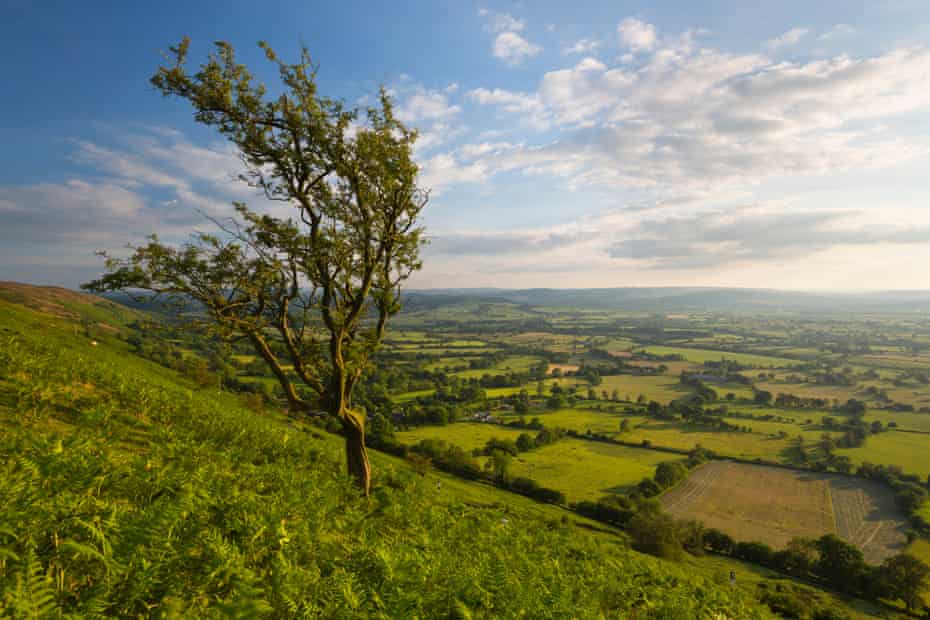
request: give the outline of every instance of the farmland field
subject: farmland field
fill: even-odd
[[[925,480],[930,473],[930,458],[928,458],[928,448],[930,448],[930,436],[924,433],[912,433],[893,431],[879,434],[870,437],[864,446],[855,448],[837,450],[839,453],[848,456],[856,463],[869,462],[888,465],[893,464],[901,466],[905,472],[917,474]]]
[[[532,478],[543,485],[563,492],[569,501],[595,500],[606,494],[625,492],[644,478],[652,477],[659,462],[676,460],[675,455],[649,450],[574,439],[564,439],[553,444],[520,454],[514,460],[510,470],[514,475]]]
[[[698,445],[722,455],[744,458],[777,458],[790,444],[789,440],[756,433],[732,432],[721,432],[676,422],[643,418],[633,423],[633,429],[630,433],[622,435],[624,440],[636,442],[647,440],[654,446],[684,450],[689,450]],[[752,426],[752,420],[740,420],[741,423]]]
[[[891,491],[877,484],[849,477],[811,473],[771,467],[717,461],[701,466],[683,483],[663,496],[661,500],[667,511],[679,517],[698,519],[708,527],[720,529],[740,541],[762,541],[776,548],[783,548],[792,537],[815,538],[827,533],[834,533],[861,548],[868,562],[877,563],[903,550],[906,544],[906,522],[896,509]]]
[[[410,431],[398,432],[397,437],[402,443],[413,444],[425,439],[436,439],[443,440],[467,450],[483,447],[489,439],[495,438],[515,440],[523,431],[493,424],[473,423],[458,423],[453,425],[443,426],[423,426]]]
[[[646,352],[653,355],[681,355],[685,360],[697,363],[702,363],[706,361],[718,361],[722,359],[728,359],[739,363],[762,368],[791,366],[799,363],[799,361],[785,358],[717,350],[704,349],[685,347],[651,346],[645,348]]]

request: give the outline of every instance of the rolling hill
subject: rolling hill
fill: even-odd
[[[237,396],[194,383],[168,369],[134,355],[126,341],[133,333],[130,325],[146,316],[96,298],[63,290],[1,284],[0,295],[0,614],[11,617],[45,617],[506,618],[765,618],[772,614],[745,591],[719,584],[688,569],[630,551],[621,536],[554,507],[539,505],[496,489],[434,474],[416,476],[404,462],[376,453],[373,497],[360,498],[343,473],[340,438],[272,411],[252,412]]]

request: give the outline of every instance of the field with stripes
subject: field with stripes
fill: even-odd
[[[688,479],[662,497],[662,503],[666,510],[677,517],[700,520],[706,526],[724,531],[738,541],[762,541],[777,549],[782,548],[794,537],[815,538],[828,533],[833,533],[859,547],[868,562],[877,564],[886,558],[903,551],[907,543],[907,523],[896,508],[892,492],[878,483],[850,477],[715,460],[696,469]]]

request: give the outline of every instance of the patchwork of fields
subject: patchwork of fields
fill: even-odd
[[[783,548],[792,537],[815,538],[828,533],[834,533],[861,548],[867,561],[877,564],[905,549],[907,524],[896,508],[891,491],[877,483],[849,477],[721,461],[715,461],[701,466],[684,482],[663,496],[660,500],[667,511],[678,517],[695,519],[729,534],[738,541],[762,541],[775,548]]]

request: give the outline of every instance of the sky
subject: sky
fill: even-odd
[[[818,290],[930,289],[930,2],[926,0],[711,1],[651,2],[596,1],[250,2],[71,2],[0,0],[0,279],[75,287],[102,272],[98,250],[120,253],[152,232],[172,243],[213,227],[208,218],[228,215],[234,199],[262,209],[262,199],[235,179],[240,166],[234,150],[209,129],[197,125],[187,104],[157,94],[148,82],[169,46],[189,35],[193,65],[204,59],[217,39],[232,43],[240,60],[273,88],[276,74],[255,44],[264,39],[287,61],[306,44],[318,65],[320,91],[356,107],[370,104],[382,84],[390,91],[403,121],[421,132],[415,151],[422,186],[432,189],[424,220],[429,242],[412,288],[714,286]]]

